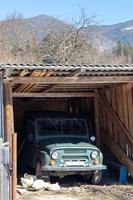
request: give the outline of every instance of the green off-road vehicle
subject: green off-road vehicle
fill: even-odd
[[[91,121],[87,118],[83,116],[75,115],[62,112],[28,112],[24,114],[23,131],[25,135],[26,140],[25,145],[25,161],[27,165],[35,170],[37,177],[42,175],[47,176],[57,176],[62,177],[67,175],[76,174],[80,174],[84,176],[88,180],[89,178],[94,185],[100,183],[102,176],[102,170],[105,170],[107,168],[103,164],[103,156],[100,150],[93,144],[95,139],[94,134],[92,130]]]

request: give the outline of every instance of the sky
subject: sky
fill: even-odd
[[[4,19],[7,15],[11,14],[16,11],[16,12],[20,12],[26,18],[36,16],[42,14],[57,17],[64,20],[68,21],[75,20],[80,16],[80,12],[81,8],[84,8],[88,16],[94,15],[96,16],[96,20],[101,24],[113,24],[126,21],[131,20],[133,19],[133,0],[0,0],[0,19]]]

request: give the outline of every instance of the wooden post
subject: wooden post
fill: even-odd
[[[9,82],[5,82],[7,83],[4,83],[4,88],[3,86],[4,90],[4,129],[5,141],[8,141],[9,143],[9,152],[10,150],[9,157],[10,165],[11,167],[13,162],[12,160],[13,156],[12,158],[12,135],[14,132],[14,124],[13,107],[12,91],[12,87],[10,83]],[[10,177],[10,199],[12,199],[12,177]]]
[[[95,123],[96,137],[96,143],[99,148],[101,147],[101,144],[100,131],[99,116],[99,98],[98,93],[94,98],[94,109],[95,119]]]
[[[5,136],[5,140],[9,142],[10,149],[12,146],[12,133],[14,133],[14,123],[13,108],[12,90],[11,84],[7,82],[5,83],[4,84],[4,128]]]

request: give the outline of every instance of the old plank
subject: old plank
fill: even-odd
[[[132,84],[128,83],[126,87],[127,97],[128,112],[129,125],[129,129],[132,136],[133,136],[133,100],[132,91],[133,87]]]
[[[129,128],[129,124],[127,123],[129,123],[128,118],[128,107],[127,102],[128,104],[127,100],[126,89],[126,85],[123,85],[122,88],[122,92],[123,106],[124,119],[124,123],[127,129]]]
[[[93,76],[88,77],[84,76],[86,77],[17,77],[11,78],[5,81],[11,81],[13,85],[14,84],[16,83],[21,84],[25,83],[30,84],[32,83],[37,84],[37,83],[44,84],[65,84],[67,83],[69,85],[78,83],[79,84],[89,84],[94,83],[92,84],[101,83],[111,83],[109,84],[116,83],[124,83],[133,82],[133,76],[105,76],[107,77]]]
[[[118,129],[120,128],[123,135],[124,133],[132,144],[133,144],[133,139],[130,134],[130,133],[126,128],[118,117],[116,113],[115,113],[110,105],[106,99],[103,95],[100,95],[100,102],[104,108],[104,110],[106,110],[108,114],[108,115],[114,123],[115,127],[119,128]]]
[[[121,149],[119,145],[114,141],[110,135],[107,135],[103,130],[102,140],[104,143],[104,144],[108,146],[108,147],[118,160],[120,163],[127,166],[129,171],[130,172],[132,177],[133,177],[133,161],[129,159],[125,152]],[[109,143],[106,142],[109,141]]]
[[[96,142],[99,148],[101,146],[101,142],[100,129],[100,124],[99,119],[100,121],[99,116],[99,97],[97,94],[94,99],[94,106],[95,118],[95,122],[96,136]]]
[[[41,97],[93,97],[97,94],[94,92],[89,92],[91,93],[87,92],[80,92],[74,93],[76,92],[72,92],[62,93],[64,92],[58,93],[52,93],[54,92],[49,93],[43,92],[45,93],[18,93],[14,92],[13,95],[13,97],[38,97],[36,98]]]
[[[5,115],[4,119],[5,117],[4,123],[5,137],[7,141],[8,139],[10,146],[11,148],[12,140],[12,134],[14,131],[14,120],[13,107],[12,92],[11,84],[9,83],[4,83],[4,117]]]

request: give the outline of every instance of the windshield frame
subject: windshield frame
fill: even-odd
[[[56,137],[64,138],[62,137],[67,138],[88,138],[89,136],[89,130],[87,122],[87,120],[83,118],[78,118],[74,117],[76,118],[57,118],[60,120],[61,124],[61,134],[51,135],[47,136],[49,135],[44,136],[40,136],[38,133],[37,128],[37,124],[38,120],[42,120],[46,118],[37,118],[35,121],[35,136],[36,140],[38,140],[50,138],[58,138]],[[80,135],[73,135],[67,134],[63,134],[63,120],[75,120],[73,119],[82,120],[85,122],[86,132],[86,134],[84,136]],[[51,117],[50,117],[51,119],[53,118]]]

